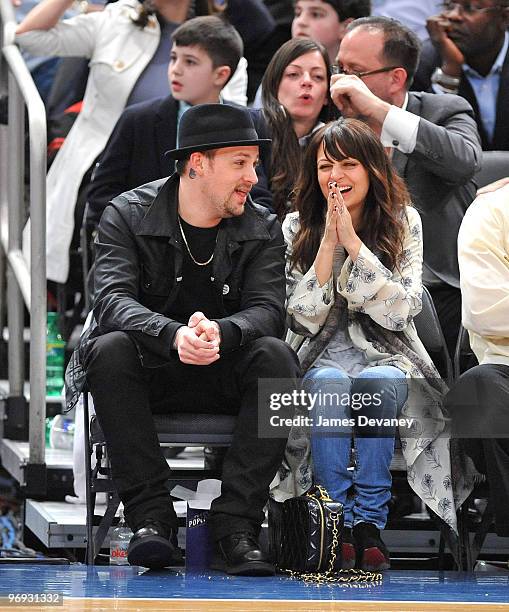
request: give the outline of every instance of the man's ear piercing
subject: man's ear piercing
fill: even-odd
[[[189,173],[188,175],[190,179],[192,179],[196,178],[196,171],[192,168],[190,168]]]

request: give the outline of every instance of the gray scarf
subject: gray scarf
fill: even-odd
[[[348,311],[347,300],[340,295],[336,294],[334,303],[322,328],[313,342],[310,346],[310,350],[304,355],[301,364],[303,372],[307,371],[328,345],[335,333],[338,326],[346,327],[348,317],[359,323],[367,340],[371,342],[376,342],[380,350],[390,355],[403,355],[408,358],[412,365],[419,370],[430,385],[441,393],[447,392],[447,387],[440,377],[439,373],[435,367],[427,363],[410,347],[404,332],[399,332],[386,329],[376,323],[367,315],[363,313]]]

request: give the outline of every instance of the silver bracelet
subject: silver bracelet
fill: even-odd
[[[450,91],[456,90],[457,91],[459,87],[460,81],[460,77],[454,77],[443,72],[441,68],[437,67],[434,71],[431,77],[431,82],[439,85]]]

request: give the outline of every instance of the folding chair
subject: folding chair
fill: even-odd
[[[474,177],[475,182],[477,183],[480,188],[499,179],[509,176],[509,151],[483,151],[481,168]]]
[[[440,367],[437,366],[442,376],[449,386],[453,380],[453,371],[451,359],[440,323],[431,295],[426,287],[423,285],[422,302],[422,310],[414,319],[414,321],[419,338],[428,352],[433,357],[439,356],[440,360]]]
[[[468,331],[462,326],[461,326],[455,351],[453,367],[454,373],[454,380],[456,381],[463,372],[478,364],[477,360],[470,346]]]
[[[476,485],[470,496],[465,501],[459,511],[458,518],[463,548],[463,570],[472,571],[494,519],[494,513],[492,504],[489,498],[488,486],[486,481]],[[477,365],[477,360],[470,346],[468,330],[461,326],[455,351],[454,360],[454,381],[458,380],[463,372]],[[470,536],[470,528],[471,520],[469,516],[469,510],[475,499],[488,499],[487,504],[480,521],[475,527],[473,540]]]
[[[120,502],[111,478],[111,472],[107,459],[107,451],[103,434],[95,415],[90,420],[88,394],[85,389],[83,397],[86,465],[86,506],[87,510],[86,523],[86,564],[93,565],[112,524]],[[159,442],[164,445],[175,446],[230,446],[237,420],[236,416],[222,414],[180,413],[173,412],[168,414],[153,415]],[[108,500],[105,514],[100,520],[95,537],[93,531],[94,525],[95,499],[98,492],[108,492]],[[186,470],[178,471],[172,470],[172,480],[200,480],[207,476],[206,470]],[[96,465],[92,470],[92,454],[96,454]]]
[[[414,323],[419,337],[424,346],[434,361],[438,357],[440,361],[437,368],[447,384],[451,385],[453,377],[452,374],[453,370],[450,356],[440,323],[433,301],[432,297],[427,288],[423,285],[422,302],[422,308],[420,313],[414,317]],[[391,472],[405,472],[405,485],[406,483],[406,464],[404,460],[399,442],[399,438],[396,438],[395,453],[391,466]],[[446,539],[448,540],[446,528],[442,529],[442,525],[440,525],[440,537],[438,558],[439,560],[439,568],[442,569],[444,556]],[[451,545],[453,556],[457,557],[457,554]],[[397,482],[394,478],[393,485]]]

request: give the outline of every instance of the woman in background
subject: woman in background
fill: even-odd
[[[335,113],[335,107],[331,102],[329,93],[330,67],[327,54],[323,46],[309,39],[301,38],[288,41],[277,51],[268,66],[262,81],[263,97],[262,109],[251,110],[257,132],[261,138],[272,138],[271,152],[262,153],[259,175],[259,183],[253,190],[253,200],[262,203],[259,194],[262,189],[269,189],[266,205],[272,208],[281,220],[291,208],[291,199],[302,162],[302,155],[313,132]]]

